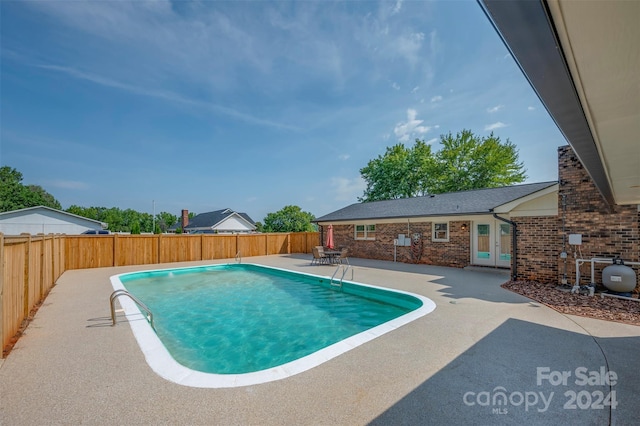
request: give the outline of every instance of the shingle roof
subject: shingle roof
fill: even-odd
[[[557,184],[556,181],[537,183],[448,193],[409,198],[360,203],[353,204],[318,218],[313,222],[321,222],[372,219],[397,218],[424,216],[438,216],[472,214],[487,214],[497,207],[524,197]]]
[[[234,212],[233,210],[229,209],[223,209],[215,211],[204,213],[199,214],[189,220],[189,223],[186,227],[187,230],[195,228],[213,227],[215,225],[219,223],[229,216],[235,213],[239,215],[244,219],[248,221],[251,225],[255,225],[255,222],[245,213]]]

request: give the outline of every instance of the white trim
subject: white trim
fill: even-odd
[[[200,388],[227,388],[254,385],[284,379],[311,369],[350,350],[396,329],[432,312],[436,306],[432,300],[418,294],[366,284],[344,281],[346,283],[372,288],[376,288],[412,296],[420,300],[423,304],[419,308],[397,318],[372,328],[331,345],[309,355],[279,366],[255,372],[242,374],[218,374],[208,373],[192,370],[178,363],[170,354],[147,320],[133,320],[128,321],[133,333],[148,364],[155,373],[167,380],[185,386]],[[128,298],[118,298],[128,320],[131,316],[136,319],[144,318],[136,304]],[[114,290],[125,289],[119,277],[127,274],[121,274],[110,277],[111,283]],[[264,265],[256,265],[264,268],[290,272],[294,272],[279,268],[269,267]],[[320,276],[299,272],[294,273],[315,277]],[[171,268],[170,270],[190,268]],[[327,276],[322,278],[331,279]]]
[[[446,221],[447,222],[443,221],[439,222],[433,222],[432,225],[432,242],[449,242],[450,238],[450,222]],[[444,225],[442,224],[446,225],[446,238],[442,239],[443,238],[436,238],[436,232],[442,232],[440,231],[436,231],[436,225]]]
[[[548,194],[555,192],[557,193],[559,189],[559,184],[555,184],[523,197],[504,204],[496,207],[492,210],[496,213],[509,213],[523,203],[527,202]]]
[[[368,241],[375,241],[375,235],[377,231],[377,229],[375,229],[376,225],[374,222],[373,224],[369,222],[367,223],[359,224],[355,224],[354,227],[354,240],[363,241],[367,240]],[[363,226],[364,228],[364,237],[358,237],[358,232],[357,227],[359,226]],[[374,228],[374,232],[373,230],[374,236],[372,237],[368,237],[369,233],[367,229],[368,226],[373,226]]]

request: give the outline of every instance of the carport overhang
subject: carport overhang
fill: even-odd
[[[611,205],[640,204],[640,71],[640,50],[637,45],[640,40],[640,1],[595,1],[585,2],[566,0],[478,0],[483,9],[543,104],[574,151],[606,201]]]

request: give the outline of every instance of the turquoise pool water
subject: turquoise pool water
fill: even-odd
[[[328,278],[302,274],[250,264],[231,264],[169,270],[142,272],[120,275],[119,279],[126,289],[145,303],[153,311],[156,333],[173,358],[185,367],[202,372],[220,374],[243,374],[267,369],[294,361],[341,341],[404,315],[421,307],[424,302],[409,294],[344,282],[341,291],[331,286]]]

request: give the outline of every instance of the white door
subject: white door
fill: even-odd
[[[474,233],[473,242],[473,264],[480,265],[495,266],[496,262],[495,257],[495,251],[493,247],[495,244],[495,239],[492,231],[493,223],[488,221],[486,222],[474,222],[473,233]]]
[[[505,267],[511,267],[511,250],[512,244],[511,225],[501,222],[497,223],[496,232],[496,266]]]
[[[474,229],[472,261],[473,264],[490,266],[511,267],[511,226],[506,223],[488,220],[490,221],[474,222]]]

